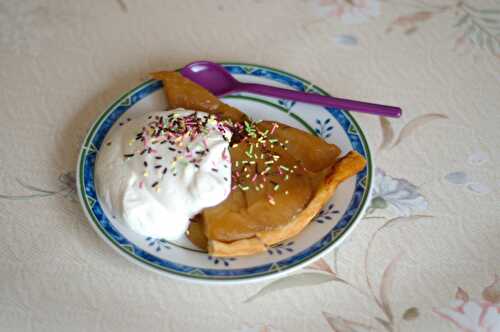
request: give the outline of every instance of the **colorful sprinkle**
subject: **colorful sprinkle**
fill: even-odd
[[[270,133],[272,135],[274,132],[279,126],[277,123],[274,123]]]
[[[250,189],[250,187],[248,186],[244,186],[240,184],[239,186],[238,184],[239,188],[243,191],[246,191]]]

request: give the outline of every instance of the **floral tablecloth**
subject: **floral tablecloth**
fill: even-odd
[[[123,0],[66,1],[4,1],[0,1],[0,122],[0,209],[0,331],[489,331],[500,331],[500,75],[500,2],[491,0],[275,0],[153,1]],[[258,63],[298,74],[337,96],[402,106],[405,116],[397,120],[355,114],[370,141],[377,165],[376,184],[370,210],[357,228],[337,250],[299,272],[275,281],[230,287],[203,286],[178,282],[142,269],[115,254],[92,230],[75,198],[74,172],[78,150],[87,128],[107,104],[155,70],[176,68],[196,59]]]

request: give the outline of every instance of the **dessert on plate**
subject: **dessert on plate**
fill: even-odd
[[[268,247],[299,234],[329,200],[340,183],[364,169],[366,162],[357,152],[351,151],[341,158],[339,147],[303,131],[274,121],[254,121],[241,111],[222,102],[208,91],[176,72],[157,72],[152,77],[163,81],[165,93],[170,111],[154,112],[121,124],[108,135],[96,161],[95,176],[99,197],[110,214],[139,234],[171,240],[186,234],[195,245],[215,256],[231,256],[250,255],[265,251]]]

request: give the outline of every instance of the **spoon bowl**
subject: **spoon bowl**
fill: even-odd
[[[198,61],[189,64],[180,70],[182,75],[188,78],[192,81],[204,87],[213,93],[218,96],[224,95],[232,92],[236,90],[240,83],[219,64],[207,61]]]

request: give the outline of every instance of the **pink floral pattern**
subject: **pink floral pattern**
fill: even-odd
[[[448,20],[455,30],[454,39],[454,49],[463,53],[470,53],[474,50],[485,51],[500,59],[500,36],[497,31],[500,27],[500,8],[488,7],[482,5],[478,8],[478,1],[455,0],[450,2],[435,3],[435,1],[431,2],[414,1],[409,3],[415,10],[407,14],[398,17],[392,21],[386,31],[388,33],[394,30],[401,30],[407,35],[411,35],[421,30],[424,24],[428,22],[432,19]]]
[[[361,23],[367,21],[369,18],[378,16],[380,12],[380,5],[378,0],[319,0],[318,8],[322,15],[328,17],[334,17],[339,18],[342,22],[350,24],[357,23]]]
[[[468,293],[459,287],[455,295],[455,300],[452,301],[448,307],[435,308],[434,311],[438,316],[450,322],[461,331],[470,332],[500,332],[500,285],[498,276],[495,276],[494,282],[483,290],[481,300],[470,300]]]

